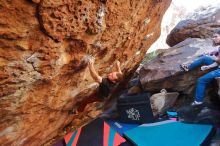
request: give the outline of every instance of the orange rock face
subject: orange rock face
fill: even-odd
[[[93,97],[94,92],[96,91],[97,85],[91,78],[86,65],[82,60],[86,55],[92,55],[96,58],[95,63],[95,67],[100,74],[104,76],[110,71],[114,69],[113,65],[116,59],[122,61],[122,69],[127,77],[138,65],[143,58],[147,49],[158,37],[160,33],[160,25],[163,14],[170,4],[170,0],[157,1],[155,0],[82,0],[28,0],[0,0],[0,107],[0,145],[15,145],[38,146],[43,144],[53,137],[69,123],[76,121],[76,125],[80,127],[80,120],[84,120],[96,117],[99,112],[100,105],[92,104],[88,109],[88,105],[79,113],[75,112],[71,113],[68,111],[80,108],[81,102]]]

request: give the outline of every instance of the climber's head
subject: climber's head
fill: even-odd
[[[213,41],[213,45],[215,46],[220,45],[220,29],[218,30],[216,30],[213,35],[212,39]]]
[[[115,82],[113,83],[119,82],[123,80],[123,75],[118,72],[113,72],[108,74],[108,79],[113,82]]]

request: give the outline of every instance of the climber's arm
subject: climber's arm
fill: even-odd
[[[120,63],[117,59],[116,63],[117,73],[118,71],[121,75],[122,73],[120,66]]]
[[[89,64],[88,68],[89,66],[89,70],[92,77],[96,82],[101,83],[102,81],[102,77],[100,76],[99,75],[96,71],[94,67],[94,62],[93,61],[89,61],[88,66]]]

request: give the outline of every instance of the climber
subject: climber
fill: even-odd
[[[200,66],[202,71],[207,70],[212,68],[215,69],[207,73],[201,77],[197,80],[196,92],[194,102],[193,101],[192,105],[201,105],[203,102],[205,91],[205,89],[208,83],[209,83],[214,79],[217,77],[220,77],[220,66],[218,66],[220,62],[220,48],[219,46],[218,51],[212,52],[208,54],[200,56],[200,57],[195,60],[190,64],[189,65],[183,64],[180,65],[181,69],[185,71],[189,71],[194,69]],[[213,46],[215,46],[220,45],[220,29],[216,31],[215,31],[212,38],[213,42]],[[202,64],[203,66],[201,66]]]
[[[120,62],[118,61],[116,61],[116,66],[117,70],[116,72],[112,72],[108,74],[108,76],[104,78],[99,75],[96,71],[94,67],[94,59],[90,59],[88,65],[90,73],[93,79],[98,83],[99,83],[99,88],[97,94],[98,97],[104,99],[102,98],[108,97],[113,90],[116,84],[121,81],[123,80],[123,76],[120,66]]]

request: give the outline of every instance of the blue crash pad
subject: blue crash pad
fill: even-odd
[[[207,138],[213,130],[213,126],[211,125],[190,124],[168,120],[166,121],[150,124],[144,124],[142,125],[127,131],[124,133],[127,138],[134,144],[140,146],[200,146]]]

